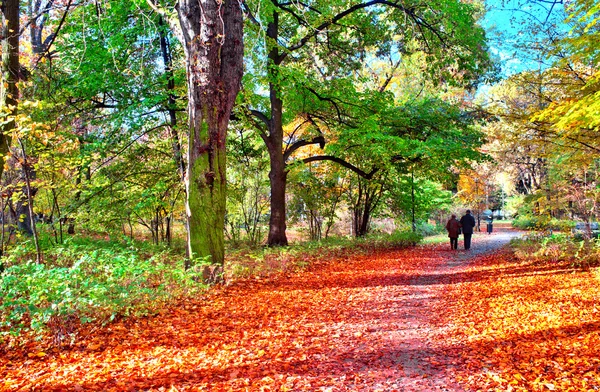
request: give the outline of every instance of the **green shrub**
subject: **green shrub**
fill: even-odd
[[[540,216],[526,214],[520,215],[512,221],[513,227],[525,230],[543,230],[566,231],[570,231],[575,226],[575,222],[568,220],[561,220],[545,216]]]
[[[559,233],[560,234],[544,235],[536,234],[525,237],[521,239],[516,239],[511,242],[515,254],[519,259],[531,261],[539,263],[569,263],[572,267],[585,268],[599,265],[600,259],[600,240],[595,239],[587,240],[582,240],[569,234]]]
[[[424,234],[423,232],[417,231],[416,233],[411,231],[398,231],[391,234],[389,240],[391,244],[397,247],[406,247],[413,246],[421,242],[425,235],[433,235],[431,234]],[[428,225],[434,228],[436,227],[432,225]]]
[[[47,264],[39,264],[22,258],[29,253],[26,246],[14,249],[8,257],[3,258],[3,264],[7,266],[0,276],[0,334],[18,334],[24,331],[42,332],[48,329],[59,328],[75,319],[83,323],[93,321],[106,322],[120,316],[151,314],[173,299],[192,293],[202,288],[197,282],[199,277],[183,269],[183,260],[165,250],[155,251],[151,258],[145,250],[137,248],[131,243],[125,245],[107,242],[91,241],[78,242],[73,241],[47,251],[45,255]]]
[[[362,239],[357,239],[357,246],[360,246],[371,249],[376,248],[401,248],[413,246],[419,243],[423,240],[423,235],[417,232],[416,233],[409,230],[397,230],[390,234],[382,234],[370,235]]]
[[[423,237],[431,236],[439,234],[445,232],[445,228],[442,226],[438,225],[434,225],[428,222],[419,222],[416,226],[416,232]]]

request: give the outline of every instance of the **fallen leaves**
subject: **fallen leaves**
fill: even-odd
[[[241,280],[228,287],[217,287],[211,294],[163,311],[159,317],[133,318],[117,322],[102,328],[85,325],[79,334],[86,337],[67,350],[45,349],[33,343],[2,352],[0,359],[0,389],[58,391],[97,390],[118,391],[137,390],[166,391],[206,390],[223,391],[428,391],[432,390],[533,391],[591,391],[600,388],[600,313],[597,272],[577,272],[567,268],[535,266],[514,261],[509,253],[500,252],[481,259],[462,258],[463,264],[448,268],[448,260],[457,256],[441,247],[421,247],[334,260],[294,274],[288,273],[270,278]]]
[[[29,358],[21,352],[8,352],[0,360],[0,377],[6,390],[42,389],[46,391],[71,390],[282,390],[339,390],[343,388],[374,390],[400,389],[392,377],[403,369],[388,349],[390,332],[402,321],[395,316],[392,320],[388,300],[401,297],[405,291],[401,283],[409,280],[408,268],[415,273],[415,258],[419,253],[399,251],[391,254],[381,253],[349,260],[333,260],[312,270],[260,280],[249,279],[240,281],[228,287],[218,287],[206,298],[186,302],[155,317],[123,320],[95,331],[81,331],[80,336],[88,336],[66,351],[48,350],[46,358]],[[421,252],[435,253],[432,249]]]
[[[466,270],[462,279],[446,293],[446,301],[455,304],[436,321],[442,324],[452,321],[452,346],[447,353],[459,359],[465,364],[463,370],[457,372],[456,377],[471,388],[484,390],[543,391],[553,390],[568,391],[592,391],[600,389],[600,344],[599,281],[594,278],[595,271],[575,271],[563,265],[555,264],[551,266],[535,265],[515,260],[509,252],[503,252],[478,260],[477,264]]]

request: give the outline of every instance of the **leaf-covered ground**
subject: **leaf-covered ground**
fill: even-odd
[[[301,272],[262,279],[243,280],[214,290],[208,295],[166,310],[158,317],[125,320],[105,327],[86,327],[75,346],[61,350],[28,344],[19,350],[0,351],[0,390],[78,391],[184,391],[486,391],[594,391],[600,389],[600,335],[599,272],[577,272],[560,265],[533,265],[515,261],[507,251],[492,251],[509,238],[501,232],[489,236],[476,234],[472,251],[450,251],[447,245],[428,246],[357,256],[345,255]]]

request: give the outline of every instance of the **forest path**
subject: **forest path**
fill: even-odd
[[[432,316],[448,311],[450,306],[444,293],[450,285],[460,284],[470,279],[469,268],[476,258],[491,253],[508,244],[512,238],[522,236],[520,232],[504,228],[497,228],[493,234],[482,233],[474,233],[471,250],[466,251],[460,248],[463,245],[459,238],[459,249],[455,251],[449,250],[447,245],[439,251],[438,257],[434,258],[429,265],[417,271],[409,283],[407,291],[397,310],[406,321],[404,327],[395,332],[394,343],[402,361],[404,376],[397,380],[401,386],[398,390],[407,391],[464,391],[451,377],[458,363],[447,357],[447,349],[450,345],[448,337],[452,332],[448,325],[437,323]]]
[[[451,377],[455,364],[445,353],[448,343],[445,334],[446,326],[436,321],[435,315],[445,311],[449,305],[443,294],[447,287],[470,277],[462,272],[476,258],[501,247],[519,233],[501,229],[491,235],[475,233],[471,251],[451,251],[448,244],[422,246],[358,256],[340,255],[339,259],[317,265],[307,270],[266,279],[243,280],[229,286],[218,287],[205,297],[165,311],[161,316],[126,320],[90,331],[71,348],[60,350],[29,349],[28,353],[15,352],[0,358],[0,390],[89,391],[184,391],[461,391]]]

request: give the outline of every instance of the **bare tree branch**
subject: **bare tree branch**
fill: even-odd
[[[294,143],[287,149],[286,150],[283,156],[284,158],[284,163],[295,151],[304,146],[315,144],[319,144],[321,148],[323,148],[325,144],[325,139],[322,135],[314,138],[310,140],[301,140]]]
[[[379,168],[372,169],[369,173],[365,172],[357,167],[346,161],[340,158],[333,156],[325,155],[320,156],[316,156],[308,157],[302,160],[305,163],[320,161],[331,161],[337,163],[346,168],[354,172],[360,176],[368,180],[372,179],[375,174],[379,171]]]

